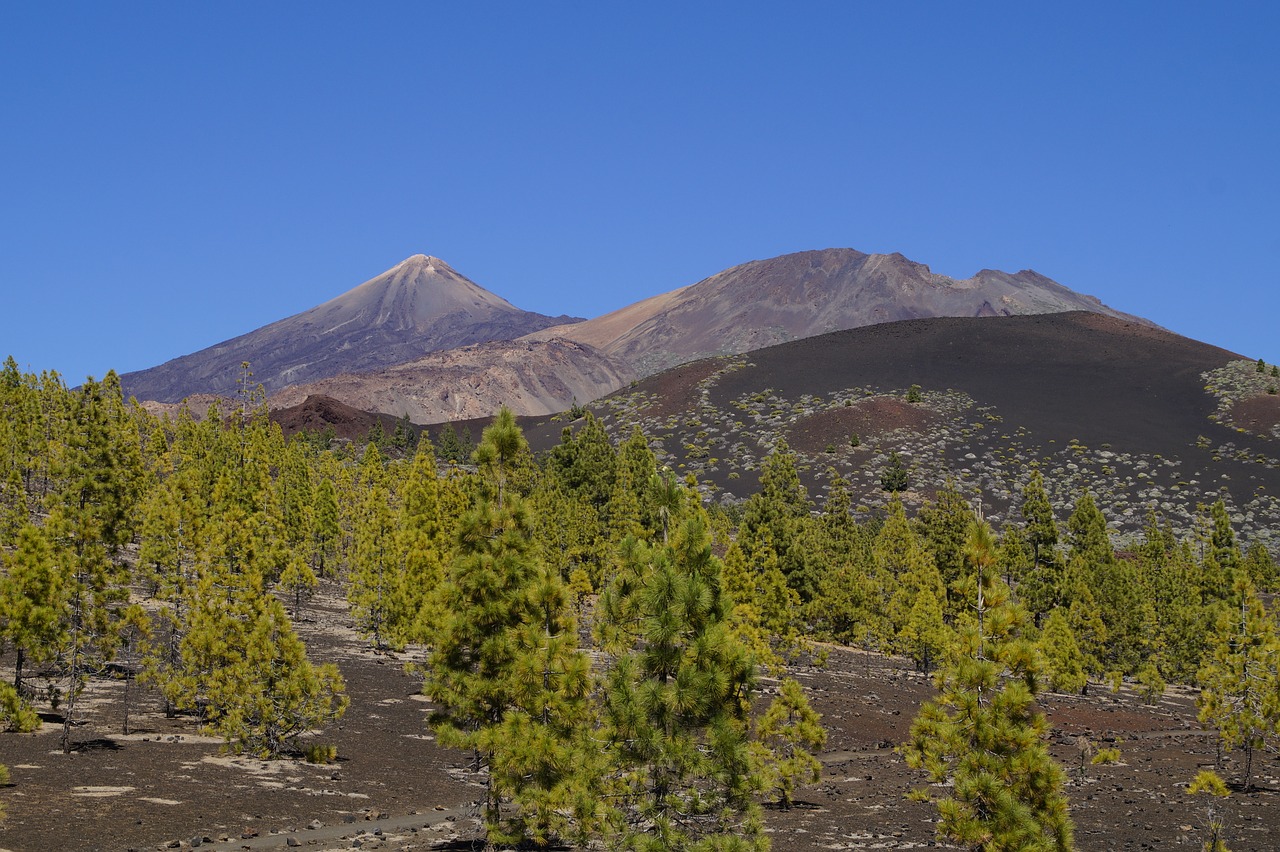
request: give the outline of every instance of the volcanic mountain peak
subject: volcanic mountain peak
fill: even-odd
[[[376,277],[298,317],[315,314],[323,325],[333,324],[319,333],[327,334],[357,319],[374,326],[392,325],[395,329],[425,331],[445,316],[453,316],[457,320],[488,321],[496,314],[518,315],[524,313],[504,299],[486,290],[459,273],[443,260],[418,253],[406,259]]]
[[[795,253],[739,264],[686,287],[584,323],[537,334],[547,338],[551,333],[594,345],[645,375],[679,364],[714,355],[735,354],[805,337],[896,320],[929,317],[1039,314],[1084,309],[1140,322],[1029,270],[1014,274],[984,270],[970,278],[956,281],[898,253],[868,254],[844,247]]]
[[[419,358],[430,352],[489,341],[512,339],[552,325],[576,322],[571,316],[551,317],[521,310],[475,283],[438,258],[420,254],[408,258],[379,275],[318,306],[211,347],[153,368],[121,376],[125,391],[144,400],[175,402],[196,393],[234,393],[239,364],[248,360],[256,377],[268,390],[345,373],[373,371]]]

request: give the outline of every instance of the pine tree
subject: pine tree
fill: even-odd
[[[1045,621],[1038,643],[1039,649],[1045,660],[1045,676],[1051,689],[1057,692],[1079,694],[1087,684],[1086,663],[1067,618],[1061,609],[1054,609]]]
[[[1071,550],[1069,571],[1075,570],[1077,575],[1063,599],[1071,606],[1080,596],[1091,596],[1096,606],[1085,608],[1095,611],[1106,627],[1106,643],[1099,647],[1101,662],[1107,670],[1134,672],[1147,655],[1149,640],[1155,632],[1155,613],[1151,601],[1152,596],[1131,561],[1117,559],[1110,542],[1105,519],[1090,493],[1086,490],[1078,497],[1068,523]]]
[[[127,576],[115,559],[122,545],[129,539],[133,501],[123,451],[113,435],[112,404],[100,385],[90,380],[82,387],[73,407],[74,425],[57,469],[57,491],[51,496],[52,508],[45,526],[55,550],[55,563],[61,567],[66,641],[61,651],[67,681],[62,743],[63,751],[70,754],[77,701],[87,676],[110,660],[115,638],[112,624],[127,595]]]
[[[1266,546],[1260,541],[1255,540],[1249,546],[1242,561],[1242,567],[1246,575],[1255,587],[1263,591],[1275,591],[1280,577],[1280,570]]]
[[[1086,675],[1101,675],[1105,670],[1104,659],[1109,639],[1109,630],[1103,619],[1091,585],[1088,567],[1083,558],[1075,556],[1068,564],[1064,577],[1064,599],[1067,603],[1066,612],[1068,623],[1083,657],[1083,663]]]
[[[908,473],[897,451],[890,453],[885,469],[881,473],[880,481],[882,490],[891,493],[906,491],[909,483]]]
[[[733,603],[730,620],[737,637],[751,652],[759,664],[775,670],[783,668],[783,654],[799,643],[799,636],[795,626],[795,614],[799,606],[799,597],[787,584],[779,568],[776,556],[769,547],[758,554],[756,562],[752,563],[737,542],[732,542],[727,549],[723,562],[722,579],[723,589]]]
[[[151,631],[151,620],[147,612],[140,604],[129,604],[122,612],[117,627],[118,636],[116,656],[116,663],[124,683],[122,700],[123,714],[121,733],[127,736],[130,732],[129,722],[133,698],[133,684],[137,676],[142,655]]]
[[[371,638],[376,649],[391,647],[394,636],[402,636],[416,614],[407,612],[405,592],[396,546],[394,518],[390,504],[391,497],[382,480],[378,449],[371,443],[367,447],[362,466],[374,472],[363,496],[354,533],[354,547],[347,594],[353,616],[361,633]]]
[[[451,540],[454,534],[453,513],[441,491],[446,487],[438,475],[433,445],[425,435],[418,443],[415,455],[406,477],[396,526],[403,600],[402,617],[395,619],[389,627],[396,643],[420,640],[429,633],[438,616],[438,595],[452,551]]]
[[[775,554],[780,568],[789,586],[797,592],[802,601],[810,600],[815,590],[817,577],[807,576],[801,541],[810,513],[811,505],[796,468],[796,457],[784,440],[780,439],[764,463],[760,478],[761,490],[745,502],[738,538],[749,557],[759,558],[758,554],[767,547]]]
[[[149,585],[157,605],[152,630],[142,647],[142,680],[161,685],[167,683],[169,676],[181,668],[181,643],[188,625],[191,585],[195,580],[195,552],[203,541],[206,524],[203,516],[208,509],[196,484],[198,473],[190,466],[181,466],[167,479],[154,485],[144,502],[138,568],[143,580]],[[166,717],[173,718],[177,709],[164,687]]]
[[[1021,505],[1021,512],[1026,524],[1026,536],[1032,550],[1033,571],[1054,560],[1054,550],[1058,541],[1058,533],[1048,495],[1044,487],[1043,477],[1039,470],[1033,470],[1031,477],[1023,492],[1023,501]]]
[[[11,643],[16,649],[13,686],[17,695],[22,694],[24,664],[28,661],[39,663],[54,658],[65,642],[67,626],[62,617],[65,600],[61,573],[55,568],[53,551],[43,530],[28,523],[18,535],[16,550],[4,558],[6,572],[0,579],[0,637]]]
[[[899,631],[898,641],[905,652],[916,664],[919,670],[926,673],[932,671],[934,665],[951,642],[951,631],[944,621],[942,604],[932,587],[927,583],[921,586],[913,602],[905,623]]]
[[[465,462],[470,458],[472,448],[468,447],[460,437],[453,423],[445,424],[437,433],[435,442],[438,449],[439,456],[442,460],[457,464]]]
[[[821,725],[821,717],[810,705],[799,682],[787,677],[780,683],[778,696],[774,699],[756,724],[756,747],[764,752],[759,762],[768,769],[768,787],[776,791],[781,808],[791,808],[797,783],[816,783],[820,780],[821,762],[810,752],[823,746],[826,741],[826,732]]]
[[[440,619],[428,641],[431,652],[427,662],[424,689],[436,706],[431,722],[443,745],[474,751],[479,766],[487,769],[484,817],[491,842],[501,842],[527,831],[537,836],[565,829],[557,810],[569,804],[586,806],[585,763],[571,758],[582,721],[585,659],[576,652],[576,634],[561,581],[534,558],[533,522],[523,498],[510,485],[511,476],[527,456],[527,445],[509,410],[504,408],[485,432],[475,455],[485,482],[473,507],[460,520],[456,551],[440,593]],[[503,795],[512,795],[529,809],[514,822],[503,820]],[[541,756],[530,751],[531,740],[547,749]]]
[[[964,548],[973,512],[953,480],[948,479],[932,504],[925,506],[919,514],[919,527],[928,550],[932,553],[948,596],[941,602],[949,604],[953,594],[951,590],[964,574],[965,566]]]
[[[1033,556],[1025,534],[1020,528],[1009,526],[1003,529],[1000,539],[999,564],[1006,584],[1012,588],[1020,584],[1033,568]],[[1030,605],[1023,598],[1023,603],[1031,610]],[[1021,599],[1021,589],[1019,595]]]
[[[234,659],[230,671],[244,671],[249,677],[235,681],[219,677],[209,695],[211,705],[218,711],[212,728],[239,749],[264,757],[275,757],[291,749],[296,738],[342,716],[348,704],[343,680],[334,664],[312,665],[307,658],[304,645],[293,631],[282,606],[274,597],[265,594],[249,609],[253,619],[242,623],[238,636],[243,637],[240,660]]]
[[[1027,623],[1026,612],[1011,603],[1008,591],[994,569],[996,558],[991,533],[985,524],[973,523],[968,548],[971,574],[969,605],[950,659],[936,675],[940,698],[927,702],[911,726],[911,740],[904,747],[908,765],[926,770],[934,783],[949,782],[949,794],[939,801],[938,837],[988,852],[1071,850],[1073,832],[1062,789],[1066,776],[1049,754],[1045,741],[1049,728],[1034,699],[1037,680],[1035,649],[1021,635]]]
[[[610,530],[612,542],[616,545],[630,535],[641,537],[657,534],[661,526],[656,490],[649,487],[658,473],[656,458],[642,430],[637,426],[618,449],[614,495],[610,501]]]
[[[887,619],[885,605],[895,585],[894,578],[879,566],[873,556],[873,543],[878,534],[875,523],[858,526],[851,513],[851,500],[846,481],[833,474],[824,514],[804,542],[805,557],[809,562],[808,573],[818,577],[817,593],[804,610],[805,619],[824,637],[871,651],[893,637],[893,628]]]
[[[0,732],[28,733],[38,730],[41,725],[39,714],[28,704],[14,687],[7,682],[0,681]]]
[[[612,846],[636,850],[697,849],[761,849],[767,846],[758,807],[750,797],[759,783],[752,764],[747,716],[754,679],[753,662],[728,628],[729,600],[721,591],[720,563],[711,553],[705,514],[699,509],[679,522],[670,543],[654,547],[632,540],[623,544],[623,565],[599,605],[605,614],[607,646],[620,654],[606,676],[603,711],[617,805],[612,816]]]
[[[321,479],[314,493],[314,510],[312,532],[313,537],[312,550],[314,557],[314,572],[322,578],[327,575],[326,567],[336,550],[342,532],[339,522],[339,513],[337,492],[332,479],[326,477]]]
[[[516,806],[516,815],[497,832],[506,843],[528,839],[540,846],[562,839],[583,843],[597,829],[602,813],[598,788],[600,749],[591,737],[594,725],[591,691],[594,685],[588,656],[578,649],[577,630],[567,589],[556,572],[543,565],[529,592],[535,616],[515,631],[516,652],[510,678],[511,704],[499,723],[479,744],[493,755],[494,786]]]
[[[885,610],[893,628],[893,650],[909,652],[921,670],[927,670],[946,639],[942,606],[946,593],[942,578],[936,562],[906,516],[900,501],[894,497],[890,503],[888,516],[872,547],[878,570],[896,580]]]
[[[333,664],[312,665],[279,600],[266,592],[250,520],[243,511],[229,513],[212,526],[200,556],[196,579],[186,587],[185,626],[180,638],[180,663],[150,676],[178,709],[199,711],[203,728],[225,739],[233,749],[274,758],[292,748],[297,737],[341,716],[347,705],[343,680]],[[222,491],[231,488],[224,478]]]
[[[1280,731],[1280,641],[1274,619],[1266,610],[1247,581],[1239,580],[1237,588],[1241,603],[1233,618],[1225,615],[1218,624],[1198,676],[1202,691],[1198,700],[1200,722],[1217,727],[1220,741],[1227,751],[1240,747],[1245,753],[1244,782],[1246,790],[1252,788],[1252,765],[1254,751],[1261,748]]]
[[[302,553],[296,550],[289,550],[284,569],[281,571],[278,581],[280,589],[293,600],[293,608],[292,617],[296,620],[303,619],[303,606],[319,585],[319,580]]]

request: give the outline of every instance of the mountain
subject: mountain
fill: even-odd
[[[541,330],[530,335],[535,340],[559,336],[593,345],[644,375],[704,357],[747,352],[791,340],[896,320],[941,316],[1008,316],[1084,310],[1145,323],[1109,308],[1093,297],[1079,294],[1029,269],[1013,274],[984,269],[968,279],[956,280],[930,271],[929,267],[896,254],[866,254],[846,247],[801,252],[735,266],[703,280],[582,323]]]
[[[504,403],[520,415],[542,415],[598,398],[640,377],[704,357],[752,351],[787,341],[901,319],[941,316],[1007,316],[1085,310],[1144,324],[1030,270],[1012,274],[984,269],[966,280],[952,280],[898,254],[881,255],[836,248],[752,261],[588,321],[524,312],[475,284],[439,259],[418,254],[334,300],[216,346],[121,378],[126,392],[145,401],[174,403],[196,394],[234,394],[241,363],[247,361],[276,408],[297,405],[309,395],[331,396],[353,407],[427,423],[486,415]]]
[[[519,309],[471,281],[438,258],[419,254],[405,260],[382,274],[321,305],[211,347],[146,370],[124,374],[121,378],[126,393],[140,399],[171,403],[198,393],[234,394],[241,363],[249,362],[255,377],[269,391],[344,373],[372,372],[419,358],[428,353],[489,341],[516,338],[542,328],[577,321],[570,316],[551,317]]]
[[[1024,316],[903,320],[807,338],[739,355],[702,360],[655,374],[588,406],[619,442],[640,426],[666,465],[697,477],[707,495],[731,503],[756,492],[761,464],[780,438],[796,452],[803,479],[820,502],[832,468],[850,482],[856,503],[872,509],[887,502],[879,480],[891,452],[899,453],[911,473],[907,504],[921,505],[952,477],[970,498],[982,497],[985,515],[999,527],[1037,464],[1062,519],[1082,490],[1091,489],[1115,531],[1137,532],[1151,507],[1179,530],[1194,529],[1199,505],[1226,499],[1238,534],[1280,550],[1280,382],[1239,355],[1142,323],[1089,311]],[[525,426],[530,445],[543,450],[559,442],[563,423],[549,421]],[[919,385],[920,403],[905,400],[912,385]]]
[[[520,415],[546,415],[567,410],[575,401],[588,402],[623,386],[635,376],[596,349],[573,341],[555,339],[548,341],[499,341],[449,349],[371,373],[345,374],[294,385],[269,396],[268,405],[273,409],[295,406],[310,396],[331,396],[359,409],[397,416],[407,415],[413,423],[428,424],[486,417],[505,405]]]

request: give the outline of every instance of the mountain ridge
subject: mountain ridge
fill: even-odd
[[[821,334],[896,320],[940,316],[1002,316],[1086,310],[1149,325],[1149,321],[1113,310],[1094,297],[1080,294],[1030,269],[1011,274],[986,268],[967,279],[952,279],[898,253],[868,254],[846,247],[798,252],[739,264],[694,283],[660,293],[591,320],[524,312],[464,276],[436,256],[416,254],[332,300],[239,337],[147,370],[121,376],[126,391],[142,400],[172,403],[194,393],[234,393],[241,363],[247,361],[277,407],[298,404],[306,394],[330,395],[356,407],[435,422],[486,413],[484,407],[507,403],[518,415],[543,415],[603,396],[633,380],[700,358],[738,354]],[[483,345],[515,340],[520,346]]]
[[[984,269],[967,279],[952,279],[898,253],[870,254],[847,248],[831,248],[793,253],[736,265],[702,280],[575,325],[542,329],[528,336],[534,340],[560,336],[594,345],[645,375],[700,358],[736,354],[818,334],[896,320],[941,316],[1015,315],[1087,310],[1149,325],[1150,321],[1114,310],[1095,297],[1080,294],[1031,269],[1013,273]]]

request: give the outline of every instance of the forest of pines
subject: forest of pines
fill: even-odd
[[[825,642],[907,657],[938,685],[900,749],[937,805],[939,838],[980,850],[1072,849],[1062,770],[1048,754],[1037,693],[1080,692],[1128,679],[1153,701],[1171,681],[1200,688],[1201,721],[1216,730],[1241,785],[1252,784],[1252,755],[1280,734],[1280,637],[1264,601],[1278,579],[1267,550],[1238,543],[1221,501],[1207,506],[1196,533],[1179,539],[1153,510],[1142,535],[1117,551],[1091,493],[1080,493],[1069,518],[1055,518],[1037,472],[1002,530],[994,530],[971,509],[974,496],[946,486],[912,519],[895,499],[883,513],[856,512],[838,477],[821,507],[809,500],[784,441],[771,448],[757,493],[733,509],[703,506],[694,483],[662,467],[638,430],[616,447],[588,412],[548,454],[534,457],[509,411],[501,411],[473,448],[448,429],[449,447],[437,448],[406,424],[361,444],[285,436],[247,385],[234,409],[161,420],[123,398],[116,375],[69,390],[56,374],[22,374],[11,357],[0,370],[0,649],[8,675],[0,683],[0,729],[21,733],[52,715],[63,720],[62,749],[74,750],[83,689],[96,677],[125,679],[124,730],[132,702],[161,702],[165,713],[224,739],[228,749],[269,758],[306,753],[324,757],[323,731],[347,710],[346,686],[336,664],[312,660],[293,626],[320,585],[343,589],[356,628],[376,649],[417,649],[417,669],[440,743],[474,755],[488,840],[493,845],[566,843],[638,850],[767,849],[763,803],[788,808],[798,789],[817,780],[824,730],[788,666],[822,663]],[[779,681],[767,703],[758,682],[764,674]]]

